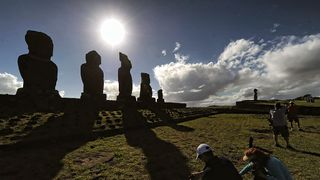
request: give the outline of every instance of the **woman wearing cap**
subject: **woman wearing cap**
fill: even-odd
[[[292,180],[292,177],[290,173],[286,167],[280,160],[273,156],[271,156],[256,148],[250,148],[244,152],[245,156],[244,154],[243,160],[245,161],[249,160],[251,162],[245,166],[240,172],[240,175],[244,176],[243,175],[251,171],[254,175],[256,180],[264,179],[269,180]]]
[[[212,150],[209,145],[205,144],[200,144],[196,150],[197,154],[196,160],[197,159],[199,159],[205,163],[205,168],[204,166],[203,171],[199,172],[192,173],[192,174],[189,178],[193,180],[196,179],[209,180],[213,179],[230,180],[240,180],[242,179],[237,170],[233,165],[232,162],[227,159],[222,157],[218,157],[214,155]]]

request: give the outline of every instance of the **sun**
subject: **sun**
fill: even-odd
[[[101,33],[103,40],[107,42],[109,45],[114,46],[118,45],[124,40],[125,36],[125,30],[124,26],[119,20],[113,19],[106,19],[102,24],[101,29]]]

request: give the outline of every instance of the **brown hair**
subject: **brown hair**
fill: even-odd
[[[262,151],[254,147],[252,148],[247,149],[244,153],[247,157],[252,157],[251,161],[261,163],[259,164],[265,165],[266,165],[266,164],[270,157],[270,155],[265,153]]]

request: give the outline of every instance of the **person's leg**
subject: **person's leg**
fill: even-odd
[[[278,146],[276,147],[280,146],[279,142],[278,141],[278,134],[274,134],[275,146]]]
[[[286,142],[286,147],[288,148],[292,148],[291,144],[290,146],[289,137],[289,132],[287,127],[286,126],[281,129],[281,134],[284,139]]]
[[[287,148],[292,149],[293,149],[293,148],[290,143],[289,140],[289,136],[284,138],[286,142],[287,145],[286,146]]]
[[[275,143],[275,146],[279,147],[280,146],[278,141],[278,137],[279,131],[278,127],[273,127],[273,129],[274,135],[273,135]]]
[[[299,130],[301,130],[299,119],[296,119],[296,122],[298,126]]]
[[[289,121],[291,125],[291,129],[289,130],[293,130],[293,120],[291,119],[289,119]]]

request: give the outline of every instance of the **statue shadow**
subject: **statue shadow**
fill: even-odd
[[[195,131],[193,130],[195,129],[186,126],[177,124],[178,123],[174,121],[173,118],[164,111],[161,109],[150,106],[149,108],[152,112],[156,114],[157,117],[163,120],[162,126],[168,126],[178,131],[187,132]],[[190,120],[186,118],[184,121],[188,120]],[[194,119],[196,118],[192,118],[190,119]]]
[[[187,126],[177,124],[173,123],[169,123],[166,125],[178,131],[185,132],[190,132],[194,131],[194,129]]]
[[[27,135],[18,142],[13,144],[5,145],[0,145],[0,167],[1,165],[0,175],[1,179],[53,179],[63,167],[63,162],[61,161],[65,155],[80,147],[90,140],[90,135],[97,113],[91,106],[83,106],[79,107],[73,107],[66,109],[63,116],[59,118],[53,118],[45,124],[34,129]]]
[[[190,173],[190,169],[187,165],[187,158],[182,153],[176,146],[157,137],[154,131],[147,126],[146,121],[140,113],[133,107],[126,107],[122,109],[123,116],[123,120],[125,132],[126,141],[130,146],[135,147],[141,148],[145,156],[147,161],[145,167],[149,173],[150,177],[149,178],[153,180],[156,179],[187,179]],[[177,127],[181,128],[180,126]]]

